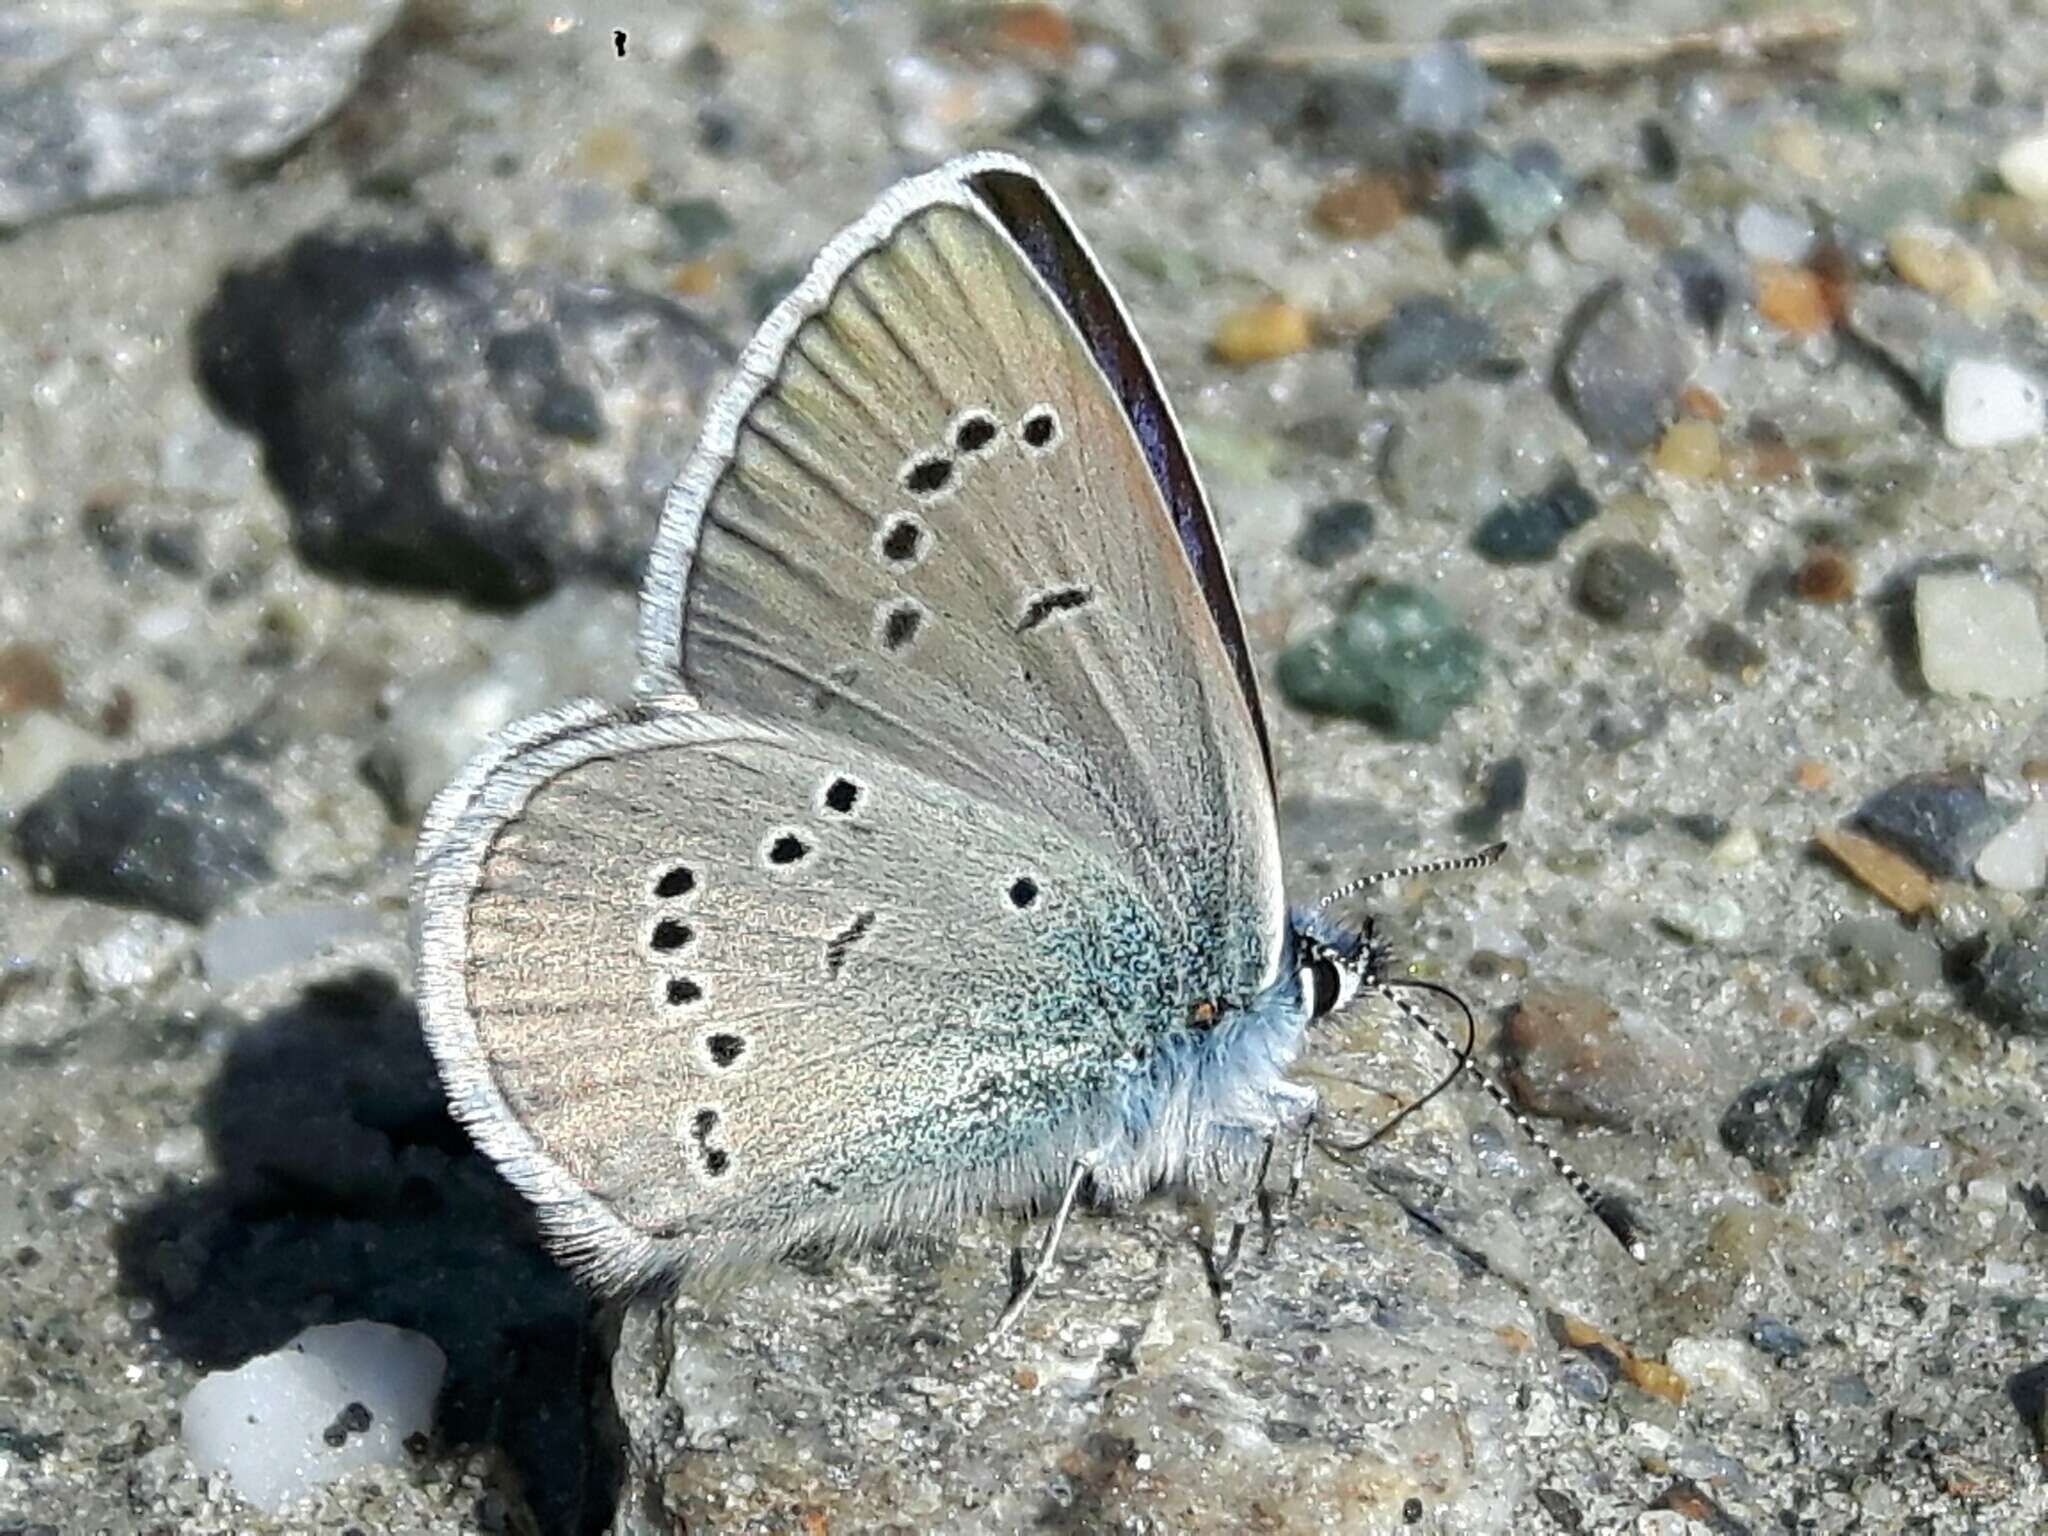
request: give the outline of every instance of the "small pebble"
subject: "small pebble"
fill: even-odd
[[[1611,271],[1629,259],[1635,245],[1617,212],[1606,205],[1570,210],[1558,221],[1556,236],[1559,244],[1575,262]]]
[[[2011,932],[1993,943],[1977,960],[1971,979],[1973,1004],[1988,1020],[2022,1034],[2048,1037],[2048,928],[2037,913],[2029,913],[2014,923]]]
[[[1992,838],[1978,854],[1973,867],[1978,879],[1996,889],[2025,893],[2038,892],[2048,880],[2048,803],[2035,802],[2014,822]]]
[[[53,713],[62,707],[66,695],[62,675],[44,649],[27,642],[13,642],[0,647],[0,716],[39,712]]]
[[[1973,575],[1936,573],[1921,576],[1915,584],[1913,609],[1921,670],[1929,687],[1938,694],[2013,700],[2033,698],[2048,689],[2048,642],[2044,637],[2035,597],[2029,588],[2017,582],[1982,579]]]
[[[1554,165],[1555,155],[1520,154],[1507,159],[1491,152],[1481,152],[1455,173],[1452,209],[1454,247],[1488,243],[1504,248],[1520,247],[1549,230],[1567,206],[1568,195],[1562,168]]]
[[[1768,656],[1764,649],[1735,626],[1725,621],[1714,620],[1704,626],[1689,647],[1689,653],[1712,672],[1752,682],[1758,677]]]
[[[1924,224],[1906,224],[1893,229],[1887,238],[1887,253],[1891,266],[1903,280],[1949,303],[1975,321],[1987,321],[1997,310],[2000,297],[1999,284],[1987,258],[1955,232]]]
[[[2002,361],[1967,357],[1954,363],[1947,372],[1941,393],[1943,433],[1951,445],[1960,448],[1990,447],[2033,438],[2044,430],[2043,399],[2040,385],[2026,373]]]
[[[1733,297],[1734,285],[1729,274],[1711,254],[1697,247],[1681,247],[1669,253],[1661,267],[1667,281],[1676,284],[1684,312],[1692,323],[1710,335],[1718,332]]]
[[[1646,632],[1663,629],[1678,608],[1682,590],[1680,578],[1671,565],[1647,547],[1631,541],[1608,540],[1589,547],[1580,563],[1574,594],[1579,607],[1590,616],[1621,629]]]
[[[1531,564],[1554,557],[1567,535],[1596,517],[1600,507],[1572,470],[1566,468],[1538,494],[1504,503],[1486,514],[1475,529],[1472,545],[1481,556],[1498,564]]]
[[[1983,775],[1969,769],[1913,774],[1870,796],[1853,814],[1853,825],[1930,873],[1948,878],[1964,878],[1988,843],[2017,819],[2021,807],[1989,794]]]
[[[1667,1363],[1704,1397],[1715,1399],[1758,1420],[1769,1416],[1775,1401],[1762,1375],[1762,1357],[1751,1345],[1731,1340],[1696,1338],[1679,1338],[1672,1341],[1666,1352]]]
[[[1646,118],[1638,126],[1638,144],[1644,176],[1653,181],[1670,181],[1677,176],[1681,162],[1680,151],[1668,125],[1658,118]]]
[[[1709,862],[1717,868],[1730,870],[1746,867],[1756,862],[1761,854],[1760,840],[1755,830],[1744,824],[1732,828],[1716,842],[1709,852]]]
[[[1455,41],[1436,42],[1409,57],[1401,67],[1397,115],[1403,127],[1447,136],[1470,131],[1480,123],[1487,109],[1499,94],[1499,88],[1466,45]]]
[[[1815,842],[1856,879],[1902,913],[1911,916],[1927,910],[1934,903],[1935,889],[1933,880],[1913,862],[1872,839],[1842,828],[1827,828],[1815,833]]]
[[[1808,758],[1797,761],[1794,766],[1792,776],[1794,784],[1803,791],[1815,793],[1828,789],[1833,781],[1832,771],[1826,763],[1815,759]]]
[[[1816,236],[1812,223],[1805,215],[1786,212],[1761,203],[1749,202],[1740,209],[1734,223],[1734,236],[1739,249],[1751,260],[1795,267],[1804,263],[1813,252]]]
[[[1348,614],[1285,649],[1278,663],[1278,679],[1283,693],[1298,707],[1312,713],[1357,718],[1401,739],[1424,740],[1434,737],[1451,711],[1477,695],[1485,677],[1483,644],[1432,594],[1404,583],[1365,587]]]
[[[1775,124],[1768,137],[1769,152],[1780,164],[1802,176],[1815,180],[1825,179],[1831,168],[1828,148],[1822,137],[1810,123],[1798,118]]]
[[[1267,362],[1308,350],[1314,343],[1314,329],[1307,311],[1281,299],[1267,299],[1245,306],[1224,317],[1211,340],[1210,354],[1216,361],[1235,367]]]
[[[1073,23],[1058,7],[1033,0],[1012,0],[998,7],[991,21],[990,39],[997,51],[1026,63],[1062,65],[1073,61],[1077,46]]]
[[[1426,387],[1460,375],[1499,378],[1519,367],[1511,358],[1504,358],[1492,327],[1444,298],[1425,296],[1402,301],[1385,320],[1359,340],[1356,358],[1356,378],[1365,389],[1410,389]]]
[[[1556,378],[1564,400],[1590,441],[1600,448],[1637,451],[1654,445],[1675,412],[1677,399],[1693,367],[1690,352],[1669,315],[1646,293],[1616,281],[1600,286],[1583,301],[1568,323]]]
[[[1798,336],[1818,335],[1830,329],[1834,319],[1821,278],[1805,268],[1776,264],[1762,264],[1757,269],[1757,310],[1764,318],[1779,329]]]
[[[271,846],[284,821],[264,791],[218,750],[196,747],[98,766],[73,768],[24,811],[14,829],[15,849],[29,866],[38,890],[138,907],[199,923],[242,891],[272,879]]]
[[[1792,584],[1795,594],[1804,601],[1824,605],[1840,604],[1853,598],[1856,590],[1855,569],[1853,562],[1845,552],[1832,546],[1820,545],[1810,550],[1793,576]]]
[[[2048,204],[2048,133],[2027,135],[2008,143],[1999,154],[1997,164],[1999,175],[2009,189],[2031,204]]]
[[[1841,919],[1827,934],[1825,962],[1811,978],[1833,996],[1863,999],[1884,990],[1915,994],[1935,989],[1942,981],[1941,948],[1923,932],[1901,925],[1895,918],[1868,916]]]
[[[1361,551],[1372,538],[1376,517],[1370,504],[1354,499],[1341,499],[1313,509],[1306,515],[1293,543],[1294,554],[1305,563],[1317,569],[1326,569]]]
[[[1371,239],[1387,232],[1407,217],[1408,209],[1399,183],[1387,175],[1366,174],[1348,177],[1330,185],[1318,196],[1310,217],[1317,228],[1330,235],[1348,239]]]
[[[1683,480],[1706,481],[1720,478],[1723,466],[1722,446],[1719,433],[1711,420],[1679,420],[1667,428],[1659,441],[1651,462],[1658,471]]]
[[[675,250],[681,260],[691,262],[700,260],[717,247],[730,239],[735,232],[733,219],[716,200],[708,198],[692,198],[673,201],[663,205],[660,211],[674,238]]]

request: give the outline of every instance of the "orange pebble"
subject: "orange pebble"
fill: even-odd
[[[1757,305],[1764,318],[1782,330],[1801,336],[1821,334],[1832,326],[1835,317],[1825,287],[1817,275],[1807,269],[1765,263],[1757,271]]]

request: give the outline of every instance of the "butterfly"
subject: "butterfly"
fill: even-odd
[[[1058,1195],[1037,1267],[1016,1286],[999,1331],[1039,1283],[1083,1185],[1113,1203],[1162,1187],[1262,1186],[1278,1148],[1291,1147],[1297,1184],[1318,1096],[1290,1074],[1310,1023],[1387,981],[1381,945],[1284,901],[1272,759],[1255,669],[1209,506],[1154,368],[1110,286],[1053,193],[1022,161],[987,152],[898,184],[832,242],[747,346],[663,512],[641,602],[639,697],[624,709],[582,702],[526,719],[498,736],[433,803],[422,831],[416,892],[422,1022],[458,1117],[531,1202],[552,1245],[598,1286],[613,1291],[727,1275],[804,1245],[858,1243]]]

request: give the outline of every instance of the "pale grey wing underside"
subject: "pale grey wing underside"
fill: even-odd
[[[512,748],[485,759],[436,806],[420,890],[423,1007],[428,1035],[465,1124],[539,1209],[557,1242],[598,1281],[615,1287],[773,1254],[802,1238],[863,1236],[1038,1191],[1102,1136],[1153,1029],[1185,1016],[1209,981],[1198,951],[1177,945],[1127,871],[1045,821],[986,801],[852,742],[694,710],[609,718],[584,708],[526,724]]]
[[[657,681],[714,707],[845,733],[992,804],[1027,804],[1133,869],[1178,936],[1208,957],[1217,1001],[1248,1001],[1275,975],[1286,928],[1271,793],[1246,700],[1179,542],[1135,431],[1072,323],[1010,237],[971,194],[974,167],[1029,172],[993,155],[905,184],[835,243],[749,349],[664,517],[643,611],[642,656]]]

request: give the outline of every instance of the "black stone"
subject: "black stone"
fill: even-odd
[[[1975,1010],[1992,1023],[2019,1034],[2048,1037],[2048,925],[2036,916],[2026,915],[2015,922],[2010,933],[1988,946],[1976,959],[1970,973],[1970,1001]]]
[[[1318,569],[1326,569],[1356,554],[1368,544],[1374,532],[1376,519],[1372,506],[1356,499],[1340,499],[1315,508],[1306,515],[1293,543],[1294,552],[1303,562]]]
[[[1857,826],[1930,873],[1951,878],[1965,878],[1983,847],[2019,815],[2018,804],[1997,802],[1987,793],[1982,775],[1968,770],[1911,775],[1866,800],[1852,818]]]
[[[1813,1151],[1824,1137],[1862,1125],[1900,1105],[1917,1087],[1912,1073],[1864,1046],[1840,1040],[1828,1046],[1811,1066],[1758,1083],[1743,1091],[1720,1120],[1719,1137],[1727,1150],[1767,1172],[1782,1173]]]
[[[573,576],[637,585],[669,477],[689,452],[707,395],[723,374],[729,352],[713,333],[668,300],[532,271],[501,271],[439,230],[414,237],[321,232],[304,236],[271,260],[229,274],[194,328],[201,382],[225,415],[261,438],[267,469],[285,500],[300,558],[333,576],[407,588],[450,591],[490,604],[526,603]],[[579,454],[571,447],[608,433],[625,438],[604,455]]]
[[[24,810],[14,830],[14,845],[41,890],[153,910],[197,924],[244,890],[272,879],[270,848],[284,821],[264,791],[218,750],[183,749],[117,763],[73,768]]]
[[[1497,564],[1533,564],[1552,558],[1570,533],[1595,518],[1599,505],[1570,468],[1564,469],[1538,494],[1502,503],[1482,517],[1472,537],[1472,546],[1481,556]]]
[[[1667,125],[1658,118],[1646,118],[1638,125],[1638,145],[1645,177],[1654,181],[1668,181],[1675,178],[1680,167],[1680,155],[1675,141]]]

